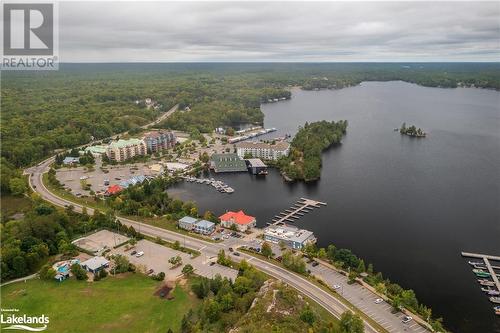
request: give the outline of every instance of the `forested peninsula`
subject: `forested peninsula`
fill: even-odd
[[[289,155],[280,159],[277,164],[286,180],[296,180],[313,181],[320,178],[322,161],[321,154],[324,150],[335,144],[340,143],[343,136],[345,135],[348,124],[346,120],[341,120],[336,122],[320,121],[311,123],[307,123],[301,127],[291,142],[291,150]]]

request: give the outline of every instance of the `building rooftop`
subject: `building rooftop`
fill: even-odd
[[[248,224],[254,221],[255,221],[255,217],[247,215],[241,210],[237,212],[235,212],[229,211],[219,217],[220,221],[230,221],[237,224],[244,225]]]
[[[197,222],[194,224],[198,227],[202,228],[207,229],[211,228],[215,226],[215,223],[205,220],[201,220]]]
[[[264,230],[264,234],[267,235],[276,237],[280,239],[293,241],[295,242],[302,243],[311,237],[315,237],[314,236],[313,232],[304,229],[300,229],[293,226],[283,225],[276,226],[269,226]]]
[[[116,194],[122,191],[124,189],[119,185],[112,185],[111,187],[110,185],[106,191],[106,193],[111,194]]]
[[[100,268],[110,263],[109,262],[109,261],[103,257],[101,256],[98,256],[91,258],[81,263],[82,266],[86,266],[88,268],[92,270],[95,270]]]
[[[85,152],[89,152],[93,153],[102,154],[106,153],[106,146],[98,145],[94,146],[92,146],[85,148]]]
[[[197,222],[199,220],[197,219],[189,216],[185,216],[178,221],[184,223],[188,224],[192,224]]]
[[[108,147],[111,148],[124,148],[129,146],[140,145],[138,144],[143,144],[145,143],[141,140],[139,139],[133,138],[131,139],[126,140],[120,139],[121,140],[111,142]]]
[[[280,150],[284,151],[290,147],[289,143],[285,141],[276,141],[275,144],[267,143],[259,141],[243,141],[236,144],[237,149],[238,148],[255,149],[269,149]]]
[[[249,158],[251,159],[247,159],[251,167],[267,167],[265,163],[260,159],[256,158]]]
[[[63,160],[63,164],[65,164],[78,163],[79,161],[79,157],[65,157]]]
[[[230,172],[247,171],[247,167],[245,162],[237,154],[231,153],[225,154],[213,154],[211,157],[211,162],[212,166],[216,172]]]

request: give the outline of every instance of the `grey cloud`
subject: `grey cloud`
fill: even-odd
[[[159,61],[444,61],[448,60],[481,61],[497,61],[500,57],[500,5],[495,2],[406,2],[402,3],[388,2],[199,2],[61,2],[60,7],[60,50],[61,60],[66,62]]]

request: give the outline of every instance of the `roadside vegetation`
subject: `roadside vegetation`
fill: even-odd
[[[362,333],[364,329],[362,321],[358,316],[347,313],[343,314],[340,321],[336,319],[317,304],[298,294],[293,288],[267,277],[244,260],[240,262],[238,276],[234,282],[218,275],[212,279],[201,277],[197,277],[192,284],[191,289],[202,302],[198,307],[188,312],[182,320],[181,332],[185,333],[196,332],[222,332],[230,330],[242,332],[319,332],[342,333]]]
[[[440,332],[445,332],[443,325],[443,318],[433,318],[431,308],[424,305],[419,302],[413,290],[409,289],[405,289],[396,283],[391,282],[388,278],[384,278],[381,272],[375,272],[372,264],[366,265],[363,259],[359,258],[348,249],[337,249],[334,245],[330,245],[326,248],[317,248],[316,245],[309,244],[302,250],[306,257],[311,258],[318,258],[327,262],[334,266],[342,273],[348,277],[350,283],[354,283],[362,281],[366,283],[380,294],[385,295],[393,306],[395,311],[399,311],[405,308],[413,312],[418,314],[432,326],[435,331]]]

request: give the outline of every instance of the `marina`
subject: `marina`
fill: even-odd
[[[224,181],[216,180],[213,178],[200,178],[185,176],[186,177],[181,177],[188,182],[196,182],[194,183],[209,185],[213,187],[218,191],[222,193],[227,193],[229,194],[234,193],[235,190],[231,187],[223,182]]]
[[[486,293],[487,296],[492,296],[488,299],[493,303],[500,304],[500,283],[499,279],[500,275],[494,270],[500,268],[497,266],[491,265],[490,260],[495,261],[500,261],[500,257],[491,255],[481,254],[474,253],[462,252],[462,257],[468,257],[482,259],[482,261],[468,261],[468,264],[475,268],[472,269],[472,271],[475,275],[485,279],[477,279],[478,283],[482,286],[481,290]],[[500,311],[498,311],[498,307],[496,305],[494,308],[495,314],[500,315]],[[492,281],[488,279],[486,279],[491,277]],[[483,270],[487,268],[487,271]]]
[[[272,223],[267,224],[274,225],[284,224],[287,222],[294,222],[298,219],[302,217],[307,213],[311,211],[315,208],[319,208],[322,206],[326,206],[326,203],[305,198],[301,198],[297,202],[288,209],[284,210],[278,214],[272,219]]]
[[[273,132],[277,131],[277,129],[273,127],[274,128],[262,129],[258,130],[258,131],[235,137],[229,139],[227,142],[231,144],[250,139],[267,134]]]

